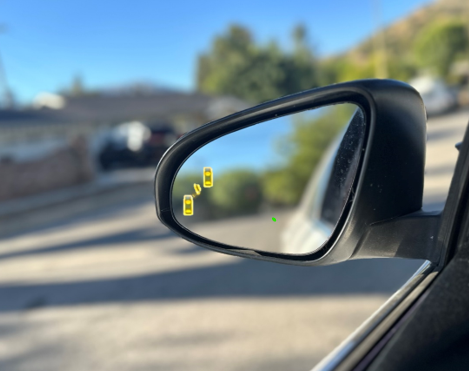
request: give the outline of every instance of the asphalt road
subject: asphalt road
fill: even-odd
[[[280,370],[308,370],[343,340],[372,313],[415,272],[421,262],[401,260],[368,260],[349,262],[333,266],[304,268],[244,260],[207,251],[176,237],[156,220],[149,184],[148,193],[139,191],[133,199],[117,200],[111,206],[107,203],[91,212],[65,213],[59,222],[0,240],[0,370]],[[454,143],[462,139],[469,112],[460,112],[430,120],[425,193],[425,208],[432,209],[442,208],[457,155]]]

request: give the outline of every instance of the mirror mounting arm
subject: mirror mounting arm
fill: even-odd
[[[425,212],[421,210],[398,218],[375,223],[369,226],[366,233],[360,241],[354,254],[351,259],[375,258],[377,257],[394,258],[422,259],[437,263],[440,256],[437,250],[437,234],[441,213],[440,211],[430,212]]]

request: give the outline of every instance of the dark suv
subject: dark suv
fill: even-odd
[[[110,136],[99,153],[99,163],[104,170],[121,167],[135,167],[156,165],[161,158],[163,154],[176,140],[178,136],[172,127],[166,123],[142,123],[137,121],[121,124],[113,129]]]

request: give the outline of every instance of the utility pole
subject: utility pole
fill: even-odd
[[[2,106],[4,107],[11,108],[13,105],[13,97],[8,85],[7,81],[6,72],[4,66],[4,65],[1,54],[0,52],[0,88],[3,92],[3,102]],[[0,35],[6,32],[6,27],[4,24],[0,24]]]
[[[375,63],[375,77],[385,79],[383,78],[388,78],[388,71],[387,60],[386,45],[384,27],[382,27],[381,14],[381,0],[372,0],[372,11],[375,28],[375,35],[373,38],[374,51]]]

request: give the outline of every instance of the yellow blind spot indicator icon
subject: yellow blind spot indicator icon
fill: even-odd
[[[201,193],[201,188],[199,184],[194,184],[194,189],[197,196],[199,196]]]
[[[203,184],[204,188],[208,188],[213,187],[213,172],[211,167],[204,167],[203,170],[203,177],[204,181]]]
[[[190,195],[184,195],[183,202],[183,215],[188,216],[194,215],[193,214],[193,197]]]

